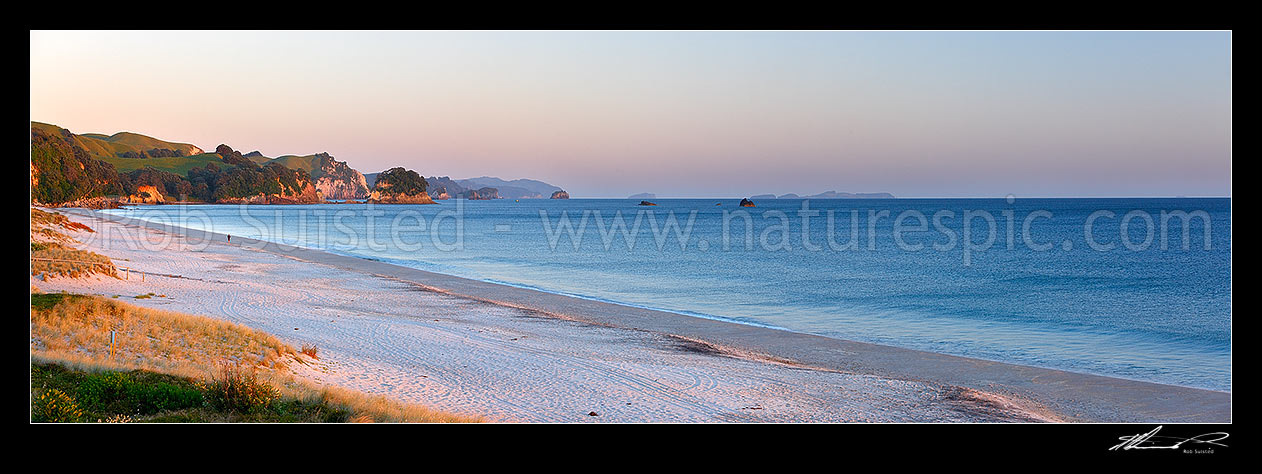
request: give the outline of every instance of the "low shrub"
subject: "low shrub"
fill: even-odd
[[[164,411],[201,407],[204,403],[204,398],[200,390],[191,384],[181,386],[150,375],[144,372],[110,372],[87,375],[77,389],[78,400],[86,407],[96,412],[107,413],[126,413],[140,415],[149,415]]]
[[[254,413],[268,408],[272,403],[280,398],[280,391],[268,383],[259,379],[253,370],[247,371],[237,366],[225,364],[221,366],[218,375],[214,377],[206,388],[208,402],[217,409],[233,411],[239,413]]]
[[[83,412],[72,397],[57,389],[48,389],[39,394],[35,399],[33,404],[32,417],[32,422],[53,423],[78,422],[83,416]]]

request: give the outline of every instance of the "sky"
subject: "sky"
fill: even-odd
[[[574,197],[622,197],[648,191],[662,197],[735,197],[769,193],[888,192],[900,197],[1107,196],[1231,196],[1231,32],[701,31],[229,31],[219,32],[31,31],[31,119],[82,133],[134,132],[210,150],[221,143],[270,156],[327,152],[365,174],[401,165],[427,176],[533,178],[561,186]]]

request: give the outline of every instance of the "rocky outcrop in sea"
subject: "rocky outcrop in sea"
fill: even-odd
[[[368,203],[377,204],[438,204],[426,193],[414,194],[407,194],[403,193],[397,194],[387,193],[380,191],[373,191],[367,201]]]

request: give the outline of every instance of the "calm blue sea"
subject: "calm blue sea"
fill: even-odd
[[[1006,362],[1225,391],[1231,391],[1231,199],[1171,199],[1012,199],[762,200],[753,208],[740,208],[734,199],[659,199],[656,206],[637,206],[638,200],[611,199],[444,201],[440,205],[150,206],[106,212],[364,257],[441,273],[583,297],[828,336]]]

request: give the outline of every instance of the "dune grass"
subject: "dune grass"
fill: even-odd
[[[32,207],[30,208],[31,214],[31,227],[50,228],[59,227],[63,229],[94,232],[91,228],[83,224],[72,221],[64,215],[54,212],[46,212]]]
[[[316,387],[293,377],[288,364],[313,362],[313,358],[298,351],[265,332],[211,318],[139,307],[101,296],[32,293],[31,302],[32,420],[68,421],[233,422],[476,422],[480,419],[445,413],[336,387]],[[115,343],[113,357],[109,345],[112,330]],[[60,412],[61,419],[48,419]]]
[[[30,208],[30,240],[31,274],[47,277],[79,277],[96,273],[117,277],[116,269],[112,261],[107,257],[93,252],[76,249],[65,245],[76,241],[63,231],[94,232],[90,227],[70,220],[64,215],[53,212],[47,212],[34,208]]]
[[[53,277],[69,277],[74,278],[97,273],[117,277],[117,269],[109,258],[92,252],[75,249],[56,243],[49,243],[31,242],[31,275],[42,275],[46,278]]]

